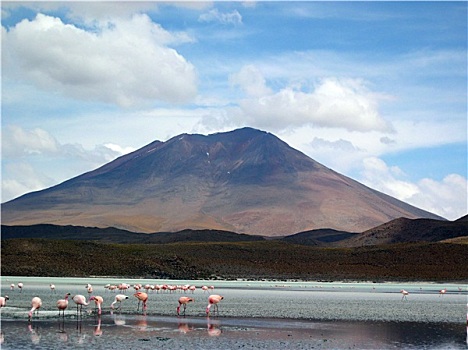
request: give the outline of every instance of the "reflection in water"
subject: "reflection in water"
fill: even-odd
[[[335,348],[368,348],[376,349],[393,347],[418,349],[437,348],[463,348],[465,341],[459,336],[466,331],[468,336],[468,328],[461,324],[446,324],[402,322],[318,322],[282,320],[245,320],[233,318],[195,317],[185,318],[120,314],[111,316],[108,314],[101,317],[92,317],[75,319],[65,317],[46,319],[29,323],[25,320],[2,320],[1,338],[3,343],[1,349],[30,349],[34,348],[55,349],[67,347],[101,348],[103,344],[108,344],[110,348],[116,348],[124,342],[129,349],[140,348],[143,340],[162,342],[170,339],[175,348],[186,348],[190,345],[196,348],[201,340],[206,348],[232,348],[233,340],[240,348],[244,340],[254,347],[258,345],[270,349],[293,347],[300,348]]]
[[[217,337],[217,336],[221,335],[222,332],[220,328],[219,330],[219,321],[214,321],[209,319],[211,318],[207,317],[207,325],[208,335]]]
[[[179,322],[178,325],[178,330],[182,333],[187,333],[193,330],[194,328],[193,326],[189,326],[186,322]]]
[[[122,326],[126,324],[125,319],[125,315],[123,315],[120,313],[116,314],[111,312],[112,317],[113,315],[113,320],[115,324],[115,325]]]
[[[83,344],[84,343],[86,338],[86,334],[82,332],[82,326],[83,320],[82,322],[82,317],[79,317],[77,320],[76,328],[77,332],[77,336],[76,343],[81,344]]]
[[[99,315],[97,320],[97,324],[94,329],[93,334],[95,336],[101,336],[103,332],[102,333],[101,326],[101,316]]]
[[[66,331],[65,330],[65,322],[64,318],[59,318],[58,323],[58,327],[59,329],[57,333],[59,341],[66,342],[68,341],[68,335]]]
[[[32,325],[34,324],[30,322],[28,325],[28,329],[30,333],[32,343],[36,345],[40,343],[41,337],[42,336],[38,333],[39,327],[36,325]]]
[[[147,320],[146,314],[142,315],[140,315],[136,316],[136,329],[139,331],[144,331],[146,330],[148,325]]]

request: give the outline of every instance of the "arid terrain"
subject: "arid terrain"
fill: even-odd
[[[381,226],[369,232],[357,233],[338,232],[333,230],[318,230],[277,238],[239,234],[233,232],[206,230],[185,230],[180,232],[147,234],[124,231],[111,228],[103,229],[82,227],[45,225],[16,227],[2,226],[2,275],[21,276],[118,276],[151,278],[194,279],[200,278],[217,279],[301,279],[305,280],[422,281],[468,281],[468,271],[465,267],[465,261],[468,254],[467,216],[452,222],[437,220],[397,220]],[[369,234],[372,238],[372,246],[368,240]]]

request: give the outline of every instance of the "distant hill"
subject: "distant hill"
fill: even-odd
[[[98,241],[110,243],[135,244],[157,244],[183,242],[240,242],[264,240],[263,237],[216,230],[185,230],[178,232],[165,232],[150,234],[131,232],[114,228],[104,228],[73,226],[62,226],[46,224],[41,225],[21,226],[11,226],[1,225],[2,230],[1,235],[2,240],[25,238],[29,238],[63,240]]]
[[[331,229],[317,229],[319,230],[314,230],[302,232],[284,237],[280,239],[285,242],[302,245],[321,246],[329,246],[336,242],[342,241],[357,235],[356,233],[352,233],[343,231],[339,231]]]
[[[244,128],[229,132],[204,135],[181,134],[165,142],[155,141],[136,151],[121,157],[99,168],[44,190],[30,193],[3,204],[1,208],[2,223],[8,225],[24,225],[47,224],[95,227],[115,227],[123,230],[148,233],[159,232],[177,232],[185,229],[229,231],[264,236],[283,236],[316,229],[329,228],[341,231],[361,232],[400,217],[442,219],[437,216],[365,186],[328,168],[288,145],[272,134],[250,128]]]
[[[353,237],[339,242],[340,246],[350,247],[376,245],[411,242],[437,242],[462,237],[468,236],[468,223],[467,216],[454,221],[447,221],[427,219],[415,219],[399,218],[354,236]]]

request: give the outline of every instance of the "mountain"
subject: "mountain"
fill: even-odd
[[[100,227],[111,227],[138,232],[172,232],[187,229],[209,229],[268,236],[282,236],[325,227],[348,232],[361,232],[399,217],[443,219],[437,216],[367,187],[320,164],[269,133],[250,128],[243,128],[229,132],[207,135],[181,134],[165,142],[156,141],[136,151],[123,156],[99,168],[47,189],[27,194],[2,205],[2,224],[9,225],[55,224]]]
[[[451,239],[456,239],[459,241],[468,236],[468,216],[466,216],[454,221],[445,221],[429,219],[417,219],[399,218],[366,231],[360,234],[355,235],[351,238],[340,241],[339,246],[351,247],[377,245],[398,243],[417,242],[430,242],[451,241]]]

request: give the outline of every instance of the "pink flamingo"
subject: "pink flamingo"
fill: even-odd
[[[133,295],[140,301],[138,301],[138,305],[137,312],[139,309],[140,304],[142,301],[143,305],[143,310],[147,310],[147,305],[146,305],[148,298],[148,297],[147,293],[143,292],[138,292]]]
[[[67,293],[64,298],[65,299],[59,299],[56,304],[59,311],[59,315],[60,317],[60,312],[62,309],[62,314],[64,318],[64,314],[66,308],[67,309],[69,301],[68,300],[70,293]]]
[[[96,306],[98,310],[98,315],[101,315],[102,311],[102,310],[101,306],[103,302],[103,298],[100,296],[91,296],[89,300],[94,300]]]
[[[28,314],[28,320],[31,321],[33,314],[35,311],[38,312],[42,305],[42,300],[38,297],[34,297],[31,302],[31,305],[32,307]]]
[[[402,300],[407,300],[407,296],[409,293],[409,292],[403,289],[403,290],[400,291],[401,294],[402,292]]]
[[[114,301],[111,305],[111,309],[114,309],[114,305],[118,302],[119,302],[119,308],[121,308],[121,302],[126,299],[128,299],[128,296],[121,294],[117,294]]]
[[[15,286],[16,285],[12,283],[10,286],[10,290],[14,290]]]
[[[203,288],[202,289],[204,293],[208,291],[208,287],[205,285],[201,287]]]
[[[20,289],[20,293],[22,293],[23,283],[22,284],[21,282],[17,284],[18,288]]]
[[[56,288],[54,284],[50,284],[50,286],[51,292],[55,293],[56,291],[55,290]]]
[[[206,310],[206,314],[209,315],[210,309],[213,304],[215,307],[215,312],[219,312],[218,309],[218,305],[217,305],[220,301],[224,299],[224,297],[219,295],[210,295],[208,299],[209,304],[207,306]]]
[[[439,297],[444,295],[445,293],[446,295],[447,289],[445,288],[439,291]]]
[[[87,302],[85,296],[81,295],[76,295],[71,299],[74,301],[77,306],[77,314],[78,312],[78,308],[81,315],[83,305],[86,306],[90,305],[89,304],[89,302]]]
[[[180,309],[181,305],[184,305],[183,313],[185,316],[186,307],[188,303],[196,301],[192,298],[186,297],[180,297],[178,301],[179,304],[177,308],[177,315],[181,314],[180,313]]]
[[[6,305],[6,300],[10,300],[9,299],[8,295],[3,296],[5,297],[0,297],[0,308],[5,307]]]

